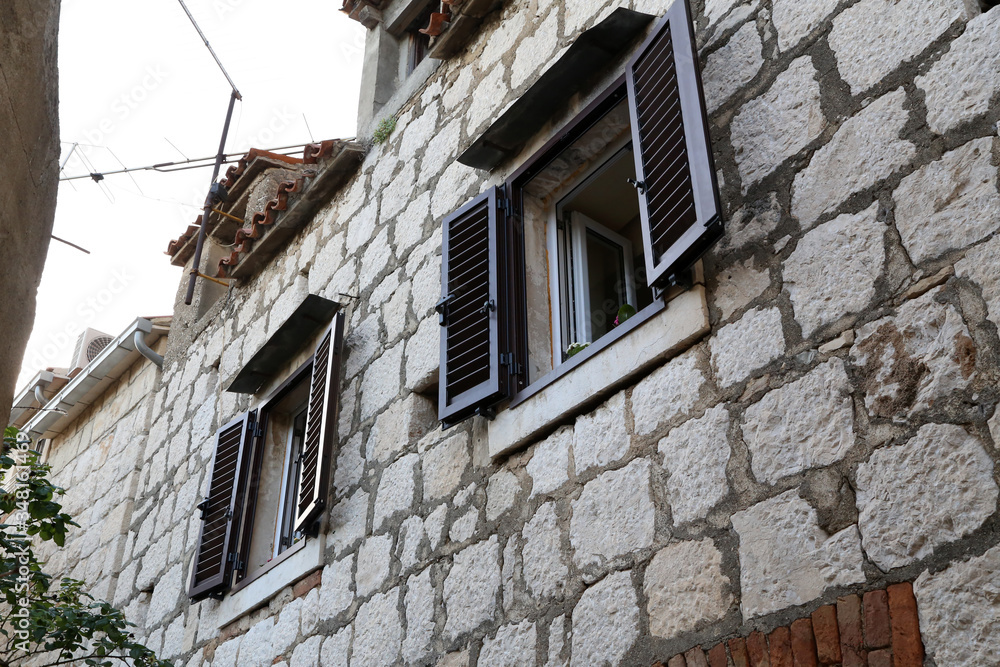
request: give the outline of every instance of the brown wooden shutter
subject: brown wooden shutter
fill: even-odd
[[[334,454],[340,393],[339,388],[343,341],[344,316],[342,312],[336,315],[333,322],[321,339],[315,351],[309,391],[305,436],[303,444],[299,483],[299,488],[294,525],[295,531],[314,532],[313,527],[325,506],[329,489],[330,471]]]
[[[673,283],[678,273],[691,265],[722,233],[721,211],[692,24],[687,0],[677,0],[626,68],[626,77],[632,123],[633,143],[640,194],[640,206],[648,284]]]
[[[250,411],[238,417],[218,430],[207,497],[198,507],[202,514],[202,525],[194,560],[189,595],[196,600],[223,591],[229,586],[233,569],[239,519],[246,482],[250,443],[256,423],[256,411]]]
[[[446,428],[480,411],[486,411],[508,394],[508,365],[501,362],[500,334],[507,314],[506,292],[500,285],[504,246],[506,242],[503,189],[493,187],[444,219],[443,223],[442,254],[442,298],[436,307],[441,325],[439,392],[439,416]]]

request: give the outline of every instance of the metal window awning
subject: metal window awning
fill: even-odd
[[[227,388],[227,392],[254,394],[266,383],[282,371],[301,349],[304,342],[311,340],[324,327],[328,325],[332,318],[341,308],[341,304],[310,293],[305,299],[244,366]]]
[[[654,17],[620,7],[594,27],[585,31],[550,68],[481,135],[458,159],[461,164],[490,171],[504,160],[512,156],[551,119],[552,112],[565,104],[570,97],[578,92],[598,73],[617,60],[629,44],[644,31]]]

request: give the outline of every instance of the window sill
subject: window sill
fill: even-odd
[[[664,308],[625,333],[610,346],[605,345],[589,354],[565,372],[558,370],[559,375],[539,390],[531,386],[513,398],[512,408],[501,411],[488,427],[490,458],[495,459],[525,445],[581,411],[596,399],[607,395],[653,366],[689,347],[709,331],[708,309],[704,285],[696,285],[671,300]]]
[[[308,539],[305,546],[238,590],[224,597],[219,607],[217,627],[222,628],[244,615],[260,607],[281,590],[324,565],[324,554],[325,538],[321,533],[318,537]]]

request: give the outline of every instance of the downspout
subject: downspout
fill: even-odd
[[[144,332],[140,330],[136,330],[133,337],[133,341],[135,348],[141,355],[149,360],[162,370],[163,364],[163,357],[150,348],[144,341]],[[36,387],[36,393],[40,389]]]
[[[44,394],[40,385],[36,385],[34,388],[34,395],[40,406],[44,406],[48,403],[48,399],[44,395]]]

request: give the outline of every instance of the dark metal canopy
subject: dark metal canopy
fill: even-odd
[[[340,304],[316,295],[310,294],[268,340],[263,346],[243,367],[227,389],[228,392],[254,394],[268,381],[276,377],[302,348],[303,344],[309,341],[325,327],[340,308]]]
[[[597,25],[581,34],[558,61],[554,64],[499,118],[457,159],[460,163],[477,168],[491,170],[507,158],[513,155],[550,120],[552,113],[583,88],[595,75],[617,59],[628,45],[644,30],[653,19],[651,15],[619,8]]]

